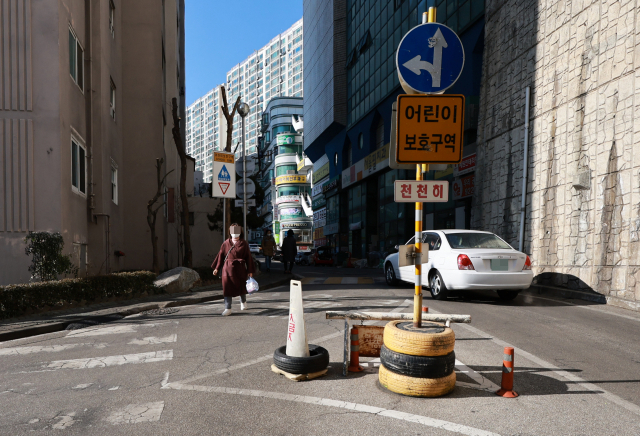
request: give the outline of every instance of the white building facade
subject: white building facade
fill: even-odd
[[[226,122],[221,110],[222,102],[221,87],[225,86],[230,107],[239,96],[251,109],[245,121],[245,128],[247,155],[257,154],[258,138],[261,131],[262,114],[268,102],[275,97],[288,96],[303,97],[303,50],[303,20],[301,19],[284,32],[276,36],[267,44],[253,53],[243,61],[235,66],[227,73],[226,82],[210,91],[187,108],[187,153],[196,159],[196,170],[203,171],[206,183],[211,181],[213,150],[223,149],[226,144]],[[241,154],[241,146],[235,148],[241,138],[241,118],[237,115],[234,119],[232,148],[238,158]]]

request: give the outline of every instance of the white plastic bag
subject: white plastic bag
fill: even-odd
[[[248,293],[250,294],[258,291],[259,290],[259,286],[257,281],[251,277],[246,281],[246,288]]]

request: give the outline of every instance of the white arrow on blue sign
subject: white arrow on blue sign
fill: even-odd
[[[458,36],[453,30],[446,26],[438,23],[426,23],[415,27],[408,32],[400,42],[396,56],[396,63],[400,79],[406,83],[410,88],[419,93],[435,93],[444,91],[453,85],[458,79],[463,69],[465,60],[464,49]]]

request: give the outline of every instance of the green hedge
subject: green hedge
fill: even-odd
[[[139,272],[117,273],[104,276],[97,276],[75,279],[65,279],[57,281],[41,282],[0,287],[0,319],[5,319],[39,311],[48,308],[69,305],[81,305],[106,299],[123,297],[130,298],[146,293],[150,295],[163,293],[164,291],[153,284],[156,277],[154,273],[146,271]]]

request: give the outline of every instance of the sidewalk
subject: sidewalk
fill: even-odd
[[[223,299],[221,284],[193,288],[190,292],[176,294],[158,295],[124,301],[96,304],[83,307],[49,312],[41,314],[8,319],[0,322],[0,342],[17,339],[64,330],[71,323],[81,321],[91,320],[104,323],[110,316],[112,320],[150,310],[192,305],[215,300]],[[291,279],[300,279],[301,277],[295,274],[286,274],[276,271],[269,273],[262,273],[256,278],[260,285],[260,291],[288,284]]]

